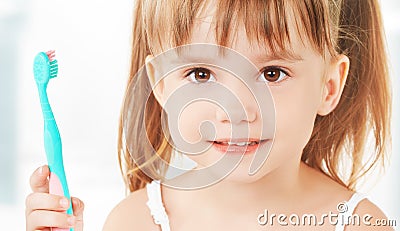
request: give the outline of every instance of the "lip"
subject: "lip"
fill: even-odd
[[[259,142],[260,140],[263,141],[266,139],[252,138],[235,138],[237,139],[231,138],[233,139],[227,138],[219,138],[221,139],[217,139],[214,141],[210,141],[213,142],[236,142],[234,143],[241,142],[250,142],[254,141]]]
[[[245,142],[250,141],[248,142],[254,141],[261,141],[257,144],[248,146],[242,146],[223,144],[219,144],[214,141],[209,141],[211,142],[213,147],[218,151],[223,154],[234,155],[247,155],[252,154],[261,146],[269,141],[271,139],[262,139],[264,140],[256,139],[252,139],[248,138],[250,139],[230,139],[232,140],[226,139],[219,139],[215,141],[220,142],[229,142],[227,141],[234,142]]]

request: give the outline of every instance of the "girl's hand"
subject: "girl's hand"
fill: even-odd
[[[65,214],[65,212],[69,207],[69,202],[65,197],[56,195],[49,194],[49,183],[48,178],[50,172],[47,165],[45,165],[37,169],[31,176],[30,183],[33,193],[27,196],[26,201],[26,231],[32,231],[36,230],[47,231],[51,231],[50,227],[69,228],[74,228],[74,231],[83,231],[83,215],[84,205],[82,201],[77,198],[71,197],[73,205],[73,216]]]

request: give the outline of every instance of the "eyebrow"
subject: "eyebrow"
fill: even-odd
[[[292,63],[303,61],[305,59],[300,55],[290,51],[284,51],[280,52],[270,53],[269,52],[265,53],[259,53],[255,55],[250,57],[245,57],[252,62],[257,66],[268,62],[275,61],[280,61]],[[217,59],[221,58],[225,55],[214,57],[216,56],[206,56],[198,55],[191,53],[188,56],[186,52],[181,53],[177,52],[174,60],[169,60],[175,63],[182,63],[191,62],[196,63],[203,62],[207,63],[208,62],[215,63]]]
[[[285,51],[287,52],[282,52],[282,54],[267,54],[254,56],[251,60],[253,60],[256,64],[260,64],[273,61],[284,61],[293,63],[303,61],[304,59],[301,55]]]

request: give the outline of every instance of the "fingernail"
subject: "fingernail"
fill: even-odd
[[[80,200],[76,199],[75,200],[75,201],[77,205],[78,208],[81,208],[81,205]]]
[[[68,200],[66,198],[62,198],[60,201],[60,205],[65,208],[68,208]]]
[[[75,207],[79,208],[79,201],[75,198],[71,198],[71,200],[74,206]]]
[[[67,220],[69,226],[74,226],[75,224],[76,219],[75,218],[74,216],[70,216],[72,217],[68,217]]]

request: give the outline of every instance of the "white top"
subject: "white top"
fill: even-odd
[[[169,219],[162,201],[160,182],[157,180],[153,180],[152,182],[147,184],[146,186],[148,198],[147,205],[149,207],[150,211],[155,223],[161,226],[161,231],[170,231]],[[338,220],[335,231],[343,231],[347,220],[349,220],[344,218],[351,217],[356,207],[361,200],[365,199],[366,195],[357,192],[352,195],[349,201],[345,201],[339,204],[337,208],[339,212]]]
[[[170,231],[169,221],[164,205],[163,207],[161,192],[160,182],[156,180],[153,180],[149,185],[149,183],[146,185],[148,198],[147,205],[149,207],[151,214],[153,217],[155,224],[157,224],[161,225],[161,230],[164,231]]]
[[[339,213],[338,220],[335,231],[344,231],[345,226],[347,222],[351,222],[351,218],[349,221],[349,217],[351,217],[354,212],[355,208],[356,208],[360,201],[366,198],[366,195],[357,192],[352,195],[352,196],[349,201],[345,201],[341,203],[337,206],[337,210],[340,211],[344,211],[341,213]],[[341,206],[343,207],[338,207]]]

